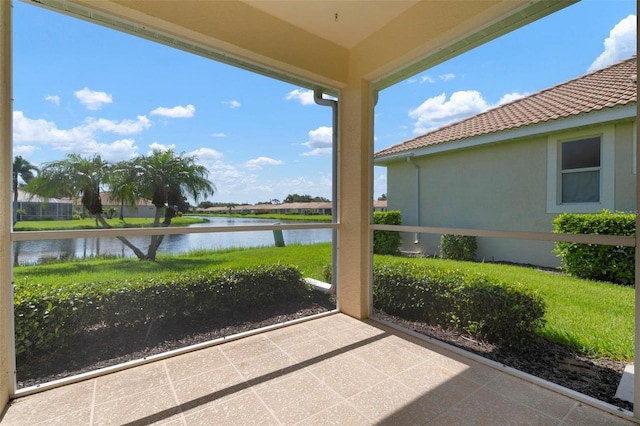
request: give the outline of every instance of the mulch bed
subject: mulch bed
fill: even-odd
[[[579,353],[565,346],[550,342],[542,338],[538,338],[529,345],[520,349],[499,347],[486,342],[479,341],[454,331],[441,329],[424,323],[406,320],[377,311],[376,316],[381,319],[431,337],[505,365],[592,397],[599,400],[633,412],[633,404],[614,397],[626,366],[624,362],[592,358]]]
[[[44,353],[28,358],[18,358],[18,387],[23,388],[146,357],[195,344],[332,310],[336,307],[328,295],[317,294],[313,300],[283,303],[240,312],[230,312],[223,316],[211,317],[195,321],[187,319],[177,320],[159,320],[133,327],[88,330],[80,335],[71,345],[50,353]],[[468,336],[434,327],[424,323],[410,321],[378,312],[377,317],[453,345],[511,367],[627,410],[633,411],[633,404],[618,399],[614,396],[625,367],[624,363],[590,358],[563,346],[539,339],[524,349],[503,348],[473,339]]]

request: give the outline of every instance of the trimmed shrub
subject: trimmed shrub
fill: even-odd
[[[561,259],[563,271],[570,275],[578,278],[609,282],[627,285],[633,285],[635,281],[635,247],[612,246],[563,242],[556,242],[555,252]],[[629,236],[635,236],[635,225],[636,215],[629,213],[614,213],[604,210],[597,214],[560,214],[554,220],[554,232],[572,234],[591,234]]]
[[[15,317],[16,355],[21,355],[50,350],[63,346],[77,333],[95,327],[123,327],[144,323],[159,318],[194,318],[236,310],[250,309],[255,306],[275,303],[286,298],[296,298],[303,299],[311,297],[312,291],[296,267],[275,264],[241,269],[225,269],[195,272],[188,274],[177,274],[171,278],[155,279],[118,280],[99,283],[80,283],[58,287],[16,283],[14,299]]]
[[[471,261],[475,260],[477,246],[476,237],[472,236],[453,235],[447,234],[446,235],[442,235],[439,247],[440,255],[441,258],[446,259],[466,261]]]
[[[447,329],[454,329],[491,342],[512,346],[523,345],[544,323],[543,317],[546,307],[540,295],[518,284],[506,284],[480,274],[467,275],[459,271],[420,266],[409,263],[402,263],[391,265],[378,265],[374,267],[373,286],[374,307],[387,313],[411,320],[423,321]]]
[[[402,239],[399,232],[395,231],[385,231],[375,230],[373,237],[373,249],[375,254],[392,255],[399,254],[399,248],[402,242]],[[381,212],[374,212],[373,218],[374,220],[374,224],[395,225],[402,225],[402,218],[400,210],[391,210],[393,211]]]

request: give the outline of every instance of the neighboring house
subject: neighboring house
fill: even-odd
[[[22,220],[71,220],[73,217],[73,205],[71,201],[52,198],[44,198],[18,189],[18,199],[17,204],[14,208],[14,224],[18,217]]]
[[[402,211],[403,225],[512,231],[551,232],[553,219],[561,212],[590,213],[607,209],[611,211],[635,211],[637,128],[637,57],[633,57],[623,61],[428,133],[377,152],[374,157],[375,165],[387,167],[387,193],[389,209]],[[518,262],[547,266],[559,266],[559,260],[553,252],[554,243],[548,242],[478,237],[477,260]],[[438,252],[440,234],[404,235],[403,249],[434,254]]]
[[[111,208],[114,208],[114,217],[133,218],[152,218],[155,216],[156,208],[150,201],[141,199],[137,200],[135,204],[131,206],[125,203],[112,199],[110,192],[101,192],[100,197],[102,204],[104,214],[108,215]],[[83,207],[80,199],[76,199],[74,203],[77,210],[82,211]]]

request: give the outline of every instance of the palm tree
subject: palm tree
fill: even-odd
[[[15,156],[12,167],[12,183],[14,212],[18,212],[18,200],[19,178],[26,184],[35,177],[34,173],[39,169],[21,156]],[[20,220],[19,212],[17,214],[17,219]]]
[[[62,196],[67,196],[74,199],[80,198],[83,208],[95,217],[97,223],[106,228],[112,228],[103,215],[103,209],[100,194],[100,190],[109,173],[111,166],[99,154],[87,159],[78,154],[70,154],[64,159],[43,164],[39,175],[31,180],[26,187],[28,191],[45,197]],[[116,237],[135,252],[134,253],[140,258],[144,256],[142,252],[124,237]]]
[[[156,208],[154,220],[154,226],[168,227],[178,210],[178,206],[183,205],[185,196],[190,195],[196,203],[201,196],[206,197],[215,193],[215,185],[207,179],[208,171],[206,167],[196,163],[194,156],[187,156],[183,153],[177,154],[172,150],[160,151],[155,149],[150,155],[138,157],[131,161],[131,167],[128,175],[131,180],[134,198],[150,200]],[[153,235],[146,256],[146,260],[155,260],[157,251],[163,239],[164,235]]]

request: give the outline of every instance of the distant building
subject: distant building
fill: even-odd
[[[19,218],[22,220],[69,220],[73,219],[73,203],[69,200],[65,200],[54,198],[44,198],[34,194],[29,193],[19,189],[17,205],[14,206],[14,223]]]

